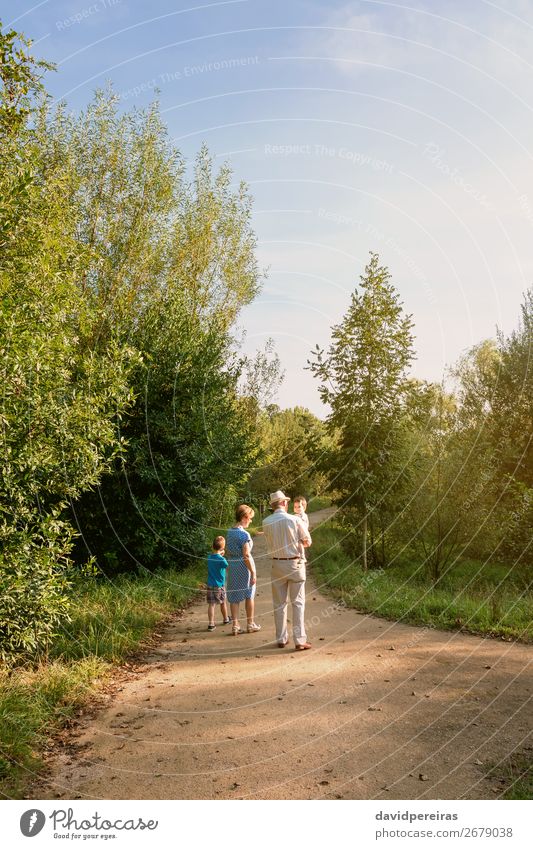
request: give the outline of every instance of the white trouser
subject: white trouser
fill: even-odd
[[[306,577],[304,560],[272,560],[272,594],[277,643],[284,643],[288,641],[287,618],[287,605],[289,596],[292,606],[293,637],[296,645],[303,644],[307,641],[304,618],[305,612],[305,581]]]

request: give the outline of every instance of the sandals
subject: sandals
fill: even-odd
[[[261,630],[261,626],[255,623],[251,623],[246,629],[247,633],[253,633],[257,632]],[[238,626],[232,625],[232,635],[236,635],[242,633],[242,629]]]

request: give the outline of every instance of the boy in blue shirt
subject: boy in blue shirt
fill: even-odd
[[[228,615],[228,611],[226,601],[225,580],[228,563],[224,556],[225,550],[225,538],[222,536],[217,536],[214,540],[212,545],[213,553],[209,554],[208,559],[207,594],[208,616],[208,631],[212,631],[216,628],[215,621],[215,610],[216,604],[220,604],[221,611],[223,618],[223,624],[229,624],[232,620]]]

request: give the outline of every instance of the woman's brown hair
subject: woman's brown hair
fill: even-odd
[[[250,518],[253,518],[255,511],[249,506],[245,504],[240,504],[236,509],[235,514],[235,518],[238,523],[244,518],[250,516]]]

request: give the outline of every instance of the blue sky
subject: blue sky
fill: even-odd
[[[418,353],[414,374],[436,380],[463,350],[494,333],[496,325],[509,332],[516,323],[523,291],[533,283],[533,60],[529,48],[533,34],[533,5],[529,2],[380,2],[245,0],[205,3],[177,0],[1,1],[1,18],[37,41],[35,53],[58,63],[58,72],[47,79],[49,91],[75,108],[83,107],[96,87],[111,79],[126,108],[149,103],[158,87],[162,110],[176,144],[190,159],[204,140],[220,161],[230,160],[237,179],[246,179],[254,197],[254,225],[258,237],[260,265],[269,269],[261,297],[242,312],[247,350],[252,351],[272,335],[287,373],[278,401],[284,406],[303,404],[320,413],[321,407],[312,376],[303,369],[311,347],[328,343],[330,326],[341,319],[371,249],[379,252],[415,321]]]

